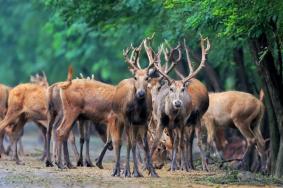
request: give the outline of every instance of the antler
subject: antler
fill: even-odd
[[[165,62],[166,60],[165,69],[165,73],[167,74],[175,67],[177,63],[181,61],[182,54],[181,53],[181,44],[179,43],[176,47],[170,50],[170,54],[167,48],[163,50],[164,56]],[[178,56],[176,60],[174,58],[174,53],[177,51],[178,52]],[[171,61],[171,64],[169,68],[168,67],[168,62]]]
[[[173,68],[175,67],[178,62],[180,62],[181,58],[181,46],[179,43],[178,46],[170,50],[170,54],[169,51],[167,48],[164,49],[162,44],[159,51],[159,53],[163,52],[165,61],[166,61],[165,68],[162,68],[162,66],[160,62],[160,58],[159,56],[159,61],[155,61],[154,65],[158,72],[160,72],[161,76],[162,74],[167,81],[168,79],[169,85],[173,82],[173,79],[168,75]],[[174,58],[174,54],[177,50],[178,54],[178,55],[177,59]],[[169,68],[168,67],[168,63],[170,60],[171,64]],[[160,57],[160,54],[159,55]]]
[[[148,55],[149,64],[147,68],[148,69],[152,67],[156,61],[160,61],[161,48],[160,47],[158,53],[156,56],[154,50],[150,47],[148,43],[153,39],[154,35],[154,34],[150,37],[145,38],[144,43],[144,47],[146,51],[147,57]]]
[[[187,46],[186,47],[186,42],[184,39],[184,46],[186,53],[187,61],[189,69],[189,71],[190,71],[188,76],[182,79],[182,80],[184,84],[190,80],[191,78],[195,77],[198,73],[205,65],[207,51],[210,49],[210,43],[208,39],[208,38],[203,39],[201,36],[201,44],[202,56],[200,64],[196,70],[194,72],[193,67],[190,58],[189,54],[189,50]],[[204,47],[204,43],[206,42],[206,47]]]
[[[140,45],[136,48],[135,49],[131,43],[131,46],[127,48],[125,49],[127,50],[123,50],[123,55],[125,59],[126,63],[128,63],[129,66],[135,70],[141,69],[141,67],[139,61],[140,52],[142,47],[142,45],[144,41],[142,41]],[[132,50],[130,58],[129,59],[128,55],[130,51],[131,50]]]

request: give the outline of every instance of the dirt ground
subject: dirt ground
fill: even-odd
[[[211,164],[210,168],[210,172],[206,172],[199,170],[188,172],[184,172],[180,171],[172,173],[167,171],[168,167],[162,169],[157,171],[161,178],[150,178],[145,171],[142,172],[145,177],[143,178],[137,178],[111,177],[114,156],[112,152],[108,152],[104,165],[104,169],[102,170],[95,167],[91,168],[83,167],[79,167],[76,169],[67,169],[61,170],[55,167],[47,168],[43,162],[38,160],[41,154],[42,145],[38,143],[38,138],[35,136],[25,135],[24,138],[25,155],[20,158],[24,160],[25,165],[16,165],[14,161],[10,161],[9,157],[0,158],[0,187],[68,187],[113,187],[117,188],[138,187],[142,188],[153,187],[205,187],[278,187],[283,187],[283,180],[276,179],[256,174],[231,170],[220,170]],[[92,139],[91,147],[95,146],[96,149],[92,149],[91,155],[93,162],[103,144],[99,139]],[[124,163],[124,159],[122,156],[122,164]],[[124,153],[124,148],[121,152]]]

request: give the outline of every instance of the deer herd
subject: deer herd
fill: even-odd
[[[121,170],[120,156],[124,131],[127,139],[125,165],[122,169],[124,177],[143,177],[139,169],[141,162],[143,167],[153,177],[158,177],[156,170],[170,160],[170,171],[181,170],[189,171],[195,168],[193,162],[193,144],[195,136],[199,147],[203,170],[208,170],[209,154],[216,153],[220,160],[224,160],[223,151],[228,142],[221,134],[221,130],[230,127],[238,130],[244,138],[245,150],[238,167],[246,170],[250,170],[250,165],[247,161],[252,152],[258,154],[260,161],[260,167],[263,172],[268,168],[268,151],[267,142],[261,134],[261,125],[264,113],[263,97],[257,98],[250,94],[237,91],[231,91],[216,93],[209,93],[205,85],[195,78],[206,64],[206,56],[210,48],[210,41],[206,38],[201,38],[201,59],[199,65],[195,69],[190,59],[190,50],[186,45],[185,40],[174,48],[161,44],[156,53],[151,46],[152,38],[145,38],[138,47],[131,46],[122,52],[130,72],[133,76],[120,82],[116,85],[107,84],[92,78],[81,77],[73,80],[73,69],[69,66],[67,80],[49,85],[45,74],[32,76],[30,83],[20,84],[13,88],[0,84],[0,155],[2,156],[12,151],[11,157],[18,164],[25,164],[19,158],[18,154],[22,148],[21,143],[24,125],[30,121],[34,122],[41,130],[44,139],[44,147],[42,159],[47,167],[52,167],[54,163],[60,168],[75,168],[71,162],[68,149],[68,143],[72,146],[77,166],[94,167],[90,157],[90,130],[94,128],[105,145],[96,161],[96,167],[103,168],[102,161],[107,150],[114,150],[115,160],[112,176],[120,176]],[[182,75],[175,66],[185,60],[187,63],[188,75]],[[77,151],[73,126],[78,126],[80,135],[80,151]],[[145,50],[148,63],[144,68],[140,62],[141,55]],[[5,150],[4,143],[4,138],[9,139],[9,146]],[[83,161],[83,148],[85,142],[86,152],[85,161]],[[130,166],[131,152],[133,161],[133,172]],[[53,144],[53,149],[51,154],[51,139]],[[176,76],[171,78],[170,74]],[[180,79],[175,79],[177,75]]]

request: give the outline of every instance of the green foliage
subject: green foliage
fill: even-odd
[[[52,0],[30,1],[24,0],[22,1],[4,1],[0,8],[0,36],[0,51],[1,59],[0,68],[1,72],[0,76],[1,82],[13,85],[28,81],[29,75],[39,71],[44,70],[51,82],[65,80],[67,67],[71,63],[75,68],[75,74],[82,73],[86,75],[94,74],[96,78],[108,82],[116,83],[120,80],[130,75],[126,65],[123,61],[122,50],[131,44],[137,45],[145,37],[155,33],[154,47],[167,39],[171,45],[175,45],[181,38],[186,38],[190,47],[198,54],[199,50],[199,34],[209,37],[212,47],[209,53],[209,62],[219,75],[221,84],[227,89],[234,89],[237,79],[235,72],[236,65],[233,58],[233,51],[235,47],[242,46],[244,50],[245,63],[249,77],[256,77],[255,66],[250,52],[248,39],[259,35],[263,32],[269,32],[272,39],[274,30],[269,23],[275,23],[278,35],[282,37],[282,3],[278,0],[270,2],[266,0],[255,1],[237,0],[227,1],[205,0],[199,1],[189,0],[169,0],[163,1],[149,0],[135,0],[105,1],[79,0],[75,1],[63,0]],[[142,61],[146,61],[144,55]]]

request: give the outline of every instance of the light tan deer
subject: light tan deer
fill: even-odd
[[[255,145],[261,158],[262,168],[263,171],[266,171],[267,167],[267,153],[266,142],[263,138],[261,133],[260,128],[264,114],[264,105],[261,100],[263,97],[260,97],[260,100],[250,94],[242,92],[236,91],[226,91],[228,92],[214,93],[209,93],[209,107],[207,111],[203,117],[203,123],[207,128],[208,139],[208,144],[216,146],[213,142],[217,141],[216,129],[227,128],[225,127],[237,128],[245,138],[247,142],[247,148],[240,166],[242,169],[249,170],[250,166],[247,159],[248,159]]]

